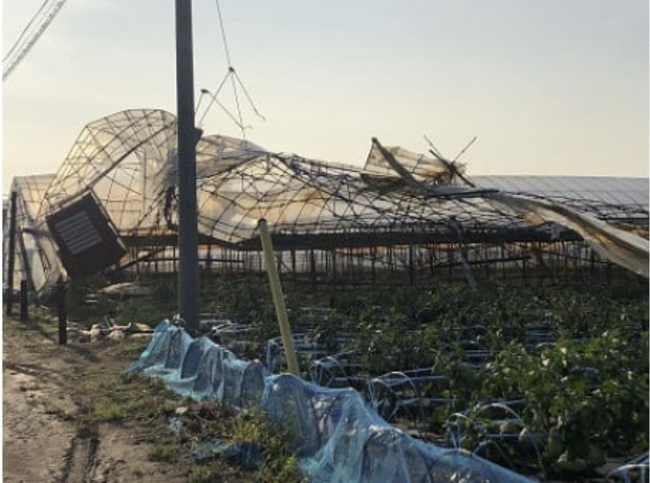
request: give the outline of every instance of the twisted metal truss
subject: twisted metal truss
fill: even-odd
[[[254,237],[258,219],[264,218],[273,228],[276,236],[293,237],[294,241],[301,237],[319,237],[346,233],[349,243],[354,235],[371,232],[379,236],[383,233],[406,233],[424,230],[450,232],[450,219],[466,227],[477,226],[503,228],[523,225],[513,213],[505,213],[480,197],[449,199],[425,198],[402,186],[395,179],[387,181],[394,186],[379,186],[360,170],[346,166],[304,159],[294,155],[264,154],[234,165],[229,169],[203,180],[198,189],[200,230],[225,243],[233,244],[242,243]]]
[[[16,205],[17,248],[21,256],[15,257],[16,263],[14,281],[26,280],[30,288],[38,290],[46,285],[53,285],[60,273],[61,265],[56,252],[55,246],[38,215],[41,208],[43,197],[54,177],[52,174],[17,177],[12,180],[11,191],[16,193]],[[9,242],[8,223],[4,223],[3,252],[7,258],[9,251]]]
[[[461,234],[490,231],[519,232],[533,227],[502,205],[493,203],[481,194],[450,196],[458,180],[442,161],[395,147],[387,149],[417,181],[432,188],[434,195],[425,194],[402,182],[381,153],[373,146],[364,169],[333,163],[306,159],[292,154],[271,153],[248,141],[208,134],[197,141],[197,174],[198,228],[201,235],[224,245],[242,245],[257,236],[256,227],[259,219],[266,219],[275,235],[289,237],[310,237],[313,244],[315,237],[337,234],[390,233],[445,233],[454,240]],[[176,225],[175,216],[177,165],[176,140],[176,118],[166,111],[141,109],[122,111],[89,124],[83,130],[44,196],[39,216],[43,216],[91,190],[102,204],[121,234],[132,235],[174,232]],[[624,216],[626,208],[600,200],[565,199],[576,211]],[[640,207],[632,206],[630,216],[638,216]],[[441,197],[436,195],[436,188],[443,189]]]
[[[481,226],[508,227],[525,225],[519,218],[481,198],[424,198],[401,184],[398,179],[392,178],[371,153],[366,170],[284,154],[270,153],[249,142],[221,136],[204,136],[197,143],[197,189],[199,234],[226,245],[236,245],[256,237],[257,221],[264,217],[277,235],[316,236],[325,234],[363,232],[368,230],[391,232],[426,228],[448,230],[450,219],[464,227]],[[84,128],[45,194],[39,213],[41,218],[91,190],[122,234],[160,233],[175,229],[175,189],[177,176],[176,119],[172,114],[158,110],[129,110],[112,115],[89,124]],[[449,173],[430,159],[394,147],[396,155],[419,176],[426,177],[434,184],[451,181]]]
[[[257,223],[265,218],[279,246],[298,249],[311,248],[361,247],[437,243],[501,243],[552,240],[557,239],[558,227],[532,222],[502,203],[495,202],[480,189],[467,190],[457,174],[463,167],[398,148],[383,148],[374,143],[364,169],[308,159],[293,154],[271,153],[249,141],[207,134],[197,139],[197,181],[198,229],[201,239],[225,247],[255,249],[259,247]],[[91,191],[122,236],[129,238],[175,235],[177,225],[177,126],[175,116],[162,110],[139,109],[119,112],[91,123],[83,129],[54,178],[27,177],[16,182],[27,211],[34,224],[44,227],[44,218]],[[620,219],[633,218],[647,230],[647,206],[625,206],[592,199],[563,199],[576,211]],[[35,196],[30,184],[38,184]]]

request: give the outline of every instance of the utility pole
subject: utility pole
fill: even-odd
[[[192,0],[175,0],[176,12],[176,66],[177,88],[178,190],[179,227],[178,232],[179,256],[178,295],[179,315],[185,322],[187,330],[196,334],[199,328],[198,251],[198,233],[196,185],[196,135],[194,111],[193,48],[192,39]]]

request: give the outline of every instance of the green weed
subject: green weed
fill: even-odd
[[[191,469],[188,475],[188,483],[217,483],[223,481],[218,471],[212,468],[208,467],[200,466],[196,466]]]
[[[157,444],[149,454],[148,457],[150,461],[157,462],[171,463],[175,461],[178,453],[178,449],[175,444]]]

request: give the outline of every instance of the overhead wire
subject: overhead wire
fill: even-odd
[[[232,68],[232,64],[229,49],[228,42],[226,36],[223,20],[223,18],[220,7],[219,0],[215,0],[215,3],[218,15],[220,26],[222,37],[223,44],[226,57],[229,68]]]
[[[45,0],[37,12],[30,20],[18,39],[12,46],[7,54],[3,59],[3,81],[7,78],[14,69],[20,64],[48,27],[56,16],[67,0]],[[26,39],[25,37],[30,28],[36,20],[44,11],[48,6],[49,9],[33,32]]]
[[[241,123],[241,121],[236,118],[227,108],[224,104],[220,102],[216,96],[206,89],[202,89],[202,93],[207,94],[211,99],[211,104],[216,103],[226,114],[242,131],[243,134],[246,129],[252,126],[246,126]],[[198,125],[198,127],[202,127],[202,122],[204,115]]]
[[[220,27],[224,49],[229,70],[229,74],[235,71],[232,65],[229,47],[226,34],[221,10],[219,0],[215,0],[215,3],[218,15]],[[234,98],[237,110],[238,118],[238,124],[242,129],[242,135],[245,140],[245,131],[242,126],[244,125],[240,103],[234,76],[230,75],[233,91]]]
[[[3,56],[3,63],[6,63],[10,57],[17,48],[36,19],[39,16],[46,6],[52,0],[45,0],[41,5],[38,10],[31,18],[20,34],[18,38],[14,43],[7,53]]]
[[[207,89],[202,89],[201,92],[203,94],[208,94],[210,97],[210,101],[207,106],[204,112],[199,121],[198,126],[201,127],[210,109],[215,102],[217,102],[217,97],[223,87],[227,81],[232,72],[232,68],[229,68],[228,72],[223,79],[219,85],[214,93],[213,93]],[[197,105],[197,113],[198,109],[199,105]]]
[[[237,80],[249,103],[256,115],[262,119],[262,120],[266,121],[266,119],[258,110],[254,103],[252,98],[249,94],[243,83],[240,78],[237,72],[233,69],[233,73]]]
[[[246,139],[246,129],[252,127],[245,125],[243,117],[242,104],[240,98],[239,88],[243,93],[246,100],[257,116],[264,120],[267,120],[260,113],[232,64],[232,59],[229,45],[226,33],[224,20],[220,5],[219,0],[215,0],[215,4],[221,33],[223,47],[228,65],[228,71],[223,79],[214,93],[206,89],[201,89],[201,97],[196,109],[197,114],[204,94],[209,94],[210,100],[198,121],[198,126],[201,127],[212,106],[216,103],[241,130],[243,139]],[[219,101],[217,97],[228,80],[231,82],[236,110],[235,114],[229,111],[224,104]]]

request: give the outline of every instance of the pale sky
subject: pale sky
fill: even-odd
[[[265,121],[242,102],[247,138],[271,151],[292,152],[311,158],[363,165],[374,135],[385,145],[399,145],[416,152],[427,152],[426,134],[441,152],[451,159],[476,135],[478,139],[462,158],[471,174],[514,174],[648,176],[648,0],[332,0],[325,2],[290,0],[220,0],[232,62]],[[69,0],[29,54],[3,83],[3,190],[7,190],[13,176],[56,172],[86,123],[127,108],[161,108],[175,113],[174,0]],[[201,88],[215,89],[228,71],[215,0],[193,0],[196,99]],[[44,0],[3,0],[3,57]],[[214,106],[203,125],[205,132],[242,137],[239,128]],[[219,98],[235,111],[231,86]]]

